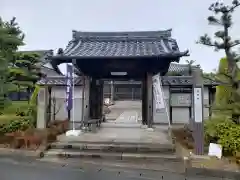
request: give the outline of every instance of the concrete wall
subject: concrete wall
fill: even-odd
[[[55,107],[57,114],[56,112],[55,119],[58,120],[63,120],[67,119],[68,114],[66,108],[65,99],[66,101],[66,87],[62,86],[53,86],[51,92],[51,97],[55,97],[56,99],[56,103]],[[37,127],[42,128],[47,125],[46,124],[47,117],[46,114],[46,110],[48,106],[48,100],[49,96],[48,92],[47,87],[41,87],[40,92],[38,98],[38,108]],[[80,86],[75,86],[74,91],[74,105],[72,110],[71,111],[71,120],[72,122],[74,118],[74,121],[78,124],[80,124],[82,117],[82,89],[84,89]],[[84,107],[84,112],[85,118],[88,118],[89,114],[89,80],[86,80],[85,94]],[[53,112],[54,106],[53,107],[53,102],[52,100],[51,112]],[[53,120],[53,114],[51,114],[51,120]]]
[[[56,100],[56,110],[60,110],[59,111],[56,115],[56,120],[65,120],[67,117],[67,113],[65,101],[66,95],[66,87],[62,86],[54,86],[56,87],[52,87],[52,91],[51,95],[52,97],[55,96]],[[71,121],[73,121],[73,118],[76,123],[80,123],[82,118],[82,95],[82,90],[83,90],[82,86],[75,86],[74,91],[74,99],[73,103],[74,105],[72,110],[71,111]],[[88,118],[89,114],[89,80],[86,80],[86,84],[84,93],[84,118]],[[52,105],[52,109],[53,111],[53,107]]]
[[[186,93],[174,93],[174,95],[170,95],[169,87],[164,85],[163,89],[164,93],[164,97],[166,108],[156,111],[155,102],[153,102],[153,117],[154,123],[168,123],[168,120],[171,119],[172,123],[178,123],[182,124],[189,123],[191,113],[192,109],[191,110],[191,105],[185,107],[184,104],[177,106],[172,105],[171,99],[174,96],[187,96]],[[55,115],[56,120],[65,120],[67,117],[67,112],[65,102],[66,93],[65,90],[66,87],[62,86],[56,86],[52,87],[52,91],[51,96],[56,98],[56,110],[59,112]],[[82,117],[82,92],[83,86],[75,86],[74,95],[74,115],[72,109],[71,114],[71,121],[75,120],[76,123],[80,124]],[[38,99],[38,127],[43,128],[45,125],[44,119],[47,117],[43,115],[46,113],[46,109],[48,102],[47,88],[42,87]],[[88,77],[85,82],[84,107],[84,119],[87,119],[89,116],[89,109],[90,111],[89,102],[89,88],[90,82]],[[209,107],[209,89],[206,87],[204,87],[204,105]],[[209,114],[209,108],[204,107],[204,118],[208,118]],[[53,105],[52,107],[52,113],[53,111]]]
[[[158,124],[159,123],[168,123],[169,118],[171,120],[173,124],[184,124],[189,123],[190,119],[192,118],[191,116],[193,115],[192,110],[192,106],[186,104],[185,106],[184,104],[174,105],[171,102],[173,96],[179,96],[187,98],[190,100],[189,104],[193,103],[191,101],[191,97],[187,97],[187,96],[191,96],[191,93],[178,93],[170,94],[169,87],[167,86],[163,86],[164,98],[166,106],[166,108],[158,111],[156,111],[155,102],[153,99],[153,119],[154,123]],[[204,117],[206,120],[209,116],[209,91],[208,87],[204,87]]]

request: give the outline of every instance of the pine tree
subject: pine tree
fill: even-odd
[[[226,107],[221,103],[222,108],[235,110],[231,111],[233,120],[238,121],[240,114],[240,106],[237,105],[240,104],[240,96],[238,92],[239,86],[239,81],[238,74],[239,70],[237,64],[238,59],[236,57],[236,53],[232,52],[234,47],[240,44],[240,40],[234,40],[230,35],[229,29],[232,27],[233,23],[232,19],[232,15],[236,9],[240,6],[239,0],[233,0],[231,5],[226,5],[223,3],[217,2],[210,5],[209,10],[214,13],[214,16],[209,16],[208,19],[209,24],[212,25],[217,26],[222,29],[216,32],[215,33],[215,41],[207,35],[201,36],[198,42],[200,44],[211,47],[214,47],[216,51],[224,50],[226,58],[227,64],[226,68],[220,69],[216,76],[213,80],[219,82],[224,86],[228,89],[230,95],[229,95],[227,100]]]
[[[28,99],[29,101],[32,89],[34,88],[36,83],[43,75],[41,72],[40,56],[38,53],[30,52],[18,52],[20,53],[16,53],[16,58],[14,62],[14,69],[12,69],[11,74],[12,72],[12,77],[14,77],[14,83],[18,86],[20,90],[25,90],[27,91],[29,96]]]
[[[24,34],[23,34],[15,20],[17,20],[14,18],[10,21],[5,22],[0,17],[0,112],[9,104],[9,100],[8,96],[9,92],[16,90],[16,87],[11,83],[12,79],[10,76],[10,65],[12,64],[15,54],[18,49],[19,46],[23,45]]]

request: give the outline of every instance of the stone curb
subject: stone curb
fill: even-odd
[[[0,158],[5,158],[22,159],[24,158],[29,159],[38,159],[44,157],[44,153],[47,149],[48,148],[44,146],[42,146],[35,151],[29,150],[18,149],[4,148],[0,148]]]
[[[240,172],[229,171],[219,170],[210,169],[202,168],[186,167],[185,170],[185,175],[190,176],[197,176],[195,175],[206,177],[212,177],[223,178],[234,179],[239,180],[240,178]]]
[[[51,150],[52,149],[64,149],[64,150],[68,149],[75,150],[98,150],[104,152],[142,152],[140,153],[147,152],[155,152],[162,153],[171,154],[175,152],[175,149],[171,146],[172,147],[166,146],[154,146],[150,147],[145,145],[137,144],[94,144],[74,143],[54,143],[50,145]]]
[[[90,158],[94,159],[95,158],[99,159],[118,160],[150,160],[156,162],[162,162],[166,161],[177,162],[182,162],[182,159],[177,157],[173,155],[162,155],[158,154],[138,153],[134,153],[110,152],[106,152],[86,151],[75,151],[53,150],[49,150],[45,155],[46,159],[48,157],[68,158]]]
[[[58,137],[57,142],[59,142],[69,144],[103,144],[112,145],[110,144],[119,145],[137,145],[159,147],[163,146],[167,146],[172,148],[176,147],[170,143],[171,144],[160,144],[160,145],[155,143],[149,142],[136,142],[130,141],[132,142],[121,141],[103,140],[97,141],[81,140],[63,140],[59,138]]]

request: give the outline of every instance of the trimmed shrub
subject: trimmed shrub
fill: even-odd
[[[240,125],[236,124],[229,118],[225,116],[218,116],[220,117],[213,118],[206,121],[205,122],[204,126],[205,130],[205,142],[207,146],[210,143],[217,143],[222,145],[224,155],[232,155],[239,151],[240,151]]]
[[[9,123],[4,124],[0,125],[0,135],[2,135],[6,133],[9,133],[17,131],[24,131],[29,128],[32,127],[31,118],[32,117],[19,117],[19,119],[10,120]]]

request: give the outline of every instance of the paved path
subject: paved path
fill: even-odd
[[[133,113],[133,111],[137,113],[138,114],[138,118],[140,118],[141,114],[141,101],[116,101],[114,102],[116,103],[108,108],[112,111],[110,113],[106,115],[106,119],[115,120],[120,116],[127,111],[132,111]]]
[[[102,127],[95,133],[85,133],[78,137],[68,137],[64,134],[58,136],[58,140],[63,142],[67,142],[72,143],[70,142],[84,141],[89,143],[93,142],[106,143],[120,142],[135,143],[152,143],[168,145],[172,144],[172,143],[169,139],[167,130],[168,131],[167,127],[160,129],[156,129],[156,130],[152,132],[142,128],[137,127],[132,129],[132,125],[126,125],[126,127],[122,126],[123,127],[115,126],[117,127],[112,126],[106,127],[102,124]]]
[[[185,177],[184,175],[166,172],[142,171],[138,170],[120,169],[111,169],[105,168],[101,169],[95,166],[81,167],[74,167],[68,164],[62,165],[55,163],[45,162],[38,162],[34,161],[30,162],[9,160],[10,159],[0,159],[0,172],[1,180],[107,180],[105,179],[114,180],[205,180],[203,179],[212,180],[219,180],[222,178],[202,177]]]
[[[119,123],[130,124],[134,124],[138,123],[138,116],[139,116],[137,111],[133,111],[129,110],[128,111],[124,111],[116,120],[115,123]]]

